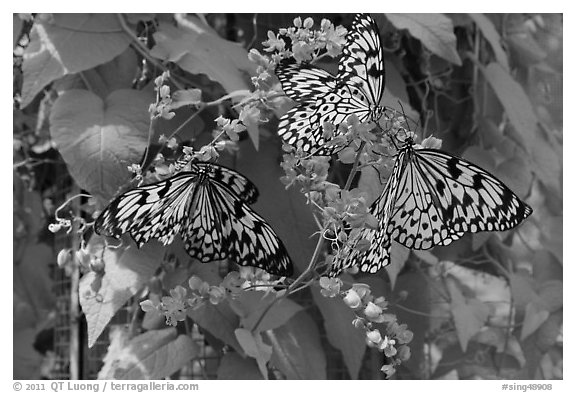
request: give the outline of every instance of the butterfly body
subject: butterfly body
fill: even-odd
[[[246,178],[237,172],[225,167],[209,163],[192,163],[190,171],[181,172],[167,179],[128,191],[113,200],[95,221],[95,231],[100,234],[117,238],[128,232],[139,248],[153,238],[165,245],[170,244],[178,233],[182,238],[186,249],[190,256],[204,263],[214,261],[229,259],[243,266],[253,266],[261,268],[273,274],[284,275],[292,275],[292,265],[284,245],[270,226],[247,205],[254,203],[258,196],[257,188]]]

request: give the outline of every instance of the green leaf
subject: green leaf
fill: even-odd
[[[22,107],[27,106],[41,90],[51,82],[65,75],[77,73],[107,62],[124,52],[130,44],[130,37],[123,31],[116,14],[41,14],[36,17],[30,37],[30,43],[25,50],[23,60],[23,73],[24,81],[22,89]]]
[[[508,57],[506,53],[503,48],[501,41],[502,39],[491,20],[487,16],[483,14],[478,14],[472,13],[468,15],[476,24],[484,37],[490,45],[497,61],[506,71],[509,71]]]
[[[500,65],[496,63],[490,63],[487,67],[479,66],[479,67],[504,108],[509,119],[515,129],[524,139],[526,149],[530,154],[533,163],[532,167],[540,179],[547,185],[555,189],[559,189],[561,162],[561,157],[556,153],[554,148],[540,129],[534,108],[521,85]]]
[[[259,369],[262,375],[266,379],[268,379],[267,364],[271,357],[272,353],[272,347],[264,343],[260,334],[261,333],[254,333],[245,329],[240,328],[235,330],[236,338],[246,354],[256,360]]]
[[[355,328],[351,323],[355,317],[353,310],[346,306],[340,298],[328,298],[321,295],[319,288],[314,287],[311,289],[314,301],[323,316],[324,326],[329,343],[342,352],[342,355],[351,378],[356,380],[359,376],[359,373],[366,349],[365,336],[363,331]]]
[[[531,302],[526,305],[524,319],[522,325],[521,336],[521,340],[525,339],[537,330],[547,320],[551,313],[545,309],[539,304],[535,302]]]
[[[86,317],[88,334],[88,346],[92,347],[102,332],[116,312],[120,308],[149,281],[162,261],[164,250],[158,242],[150,242],[139,249],[133,244],[127,247],[116,249],[104,248],[102,237],[95,237],[90,240],[89,247],[91,255],[101,255],[105,264],[105,274],[98,274],[94,272],[89,272],[82,277],[79,284],[80,304]]]
[[[511,296],[509,284],[502,278],[476,270],[457,265],[451,262],[444,261],[440,263],[446,273],[447,276],[457,280],[459,288],[469,296],[484,304],[490,304],[490,320],[492,325],[499,326],[508,326],[511,309],[510,300]]]
[[[451,310],[461,348],[465,352],[470,339],[484,327],[490,313],[489,307],[476,299],[466,299],[458,287],[456,283],[452,281],[448,281],[448,287],[451,299]]]
[[[238,297],[230,302],[231,307],[241,318],[242,326],[248,330],[252,330],[257,322],[260,321],[257,328],[257,332],[274,329],[286,323],[295,314],[303,309],[301,306],[289,299],[285,298],[278,301],[270,308],[268,308],[272,302],[274,302],[276,298],[274,294],[261,291],[248,291],[243,293]],[[260,320],[265,311],[264,317]]]
[[[540,234],[540,241],[542,244],[544,250],[547,250],[552,253],[561,264],[563,263],[563,216],[547,216],[540,218],[541,229]]]
[[[534,140],[538,125],[538,120],[532,105],[522,86],[517,82],[513,78],[499,63],[491,63],[485,67],[480,67],[486,79],[499,99],[516,130],[523,135],[529,146]]]
[[[121,328],[117,328],[111,331],[108,351],[104,358],[104,364],[98,375],[98,379],[131,380],[160,379],[168,377],[189,363],[192,358],[199,355],[199,349],[196,343],[188,336],[178,335],[176,329],[170,328],[159,330],[149,331],[132,338]]]
[[[260,380],[264,379],[259,370],[257,362],[251,358],[244,358],[234,352],[227,352],[221,359],[217,374],[217,380]]]
[[[526,360],[522,348],[516,337],[506,332],[507,328],[487,327],[479,332],[475,337],[476,342],[494,347],[498,353],[505,353],[515,358],[522,368],[526,362]]]
[[[562,308],[563,304],[563,282],[559,280],[549,280],[539,285],[538,289],[538,293],[540,301],[542,305],[547,311],[552,312],[557,311]]]
[[[517,32],[512,32],[506,36],[506,42],[510,49],[517,59],[518,64],[521,64],[526,67],[533,66],[545,60],[547,56],[546,50],[541,47],[538,41],[534,38],[532,34],[529,34],[525,31],[519,31]]]
[[[527,306],[531,302],[535,300],[538,296],[535,290],[535,284],[533,280],[529,277],[525,275],[517,273],[513,273],[510,277],[511,294],[516,306],[522,308]]]
[[[271,364],[281,371],[288,379],[326,379],[326,357],[321,342],[317,326],[310,316],[304,311],[297,314],[286,324],[276,329],[267,331],[262,334],[273,348],[271,360]]]
[[[154,36],[156,44],[150,52],[153,56],[162,60],[175,62],[183,69],[193,74],[205,74],[212,80],[221,84],[224,89],[229,93],[236,90],[249,89],[250,76],[255,73],[256,65],[248,60],[247,51],[239,44],[223,39],[209,26],[196,17],[189,17],[186,21],[186,25],[175,26],[161,21]]]
[[[139,162],[146,146],[149,123],[148,107],[153,98],[142,92],[134,90],[117,90],[110,94],[104,102],[96,95],[86,90],[71,90],[66,92],[56,100],[50,117],[51,135],[65,161],[72,176],[80,187],[105,200],[113,196],[130,177],[127,167],[132,163]]]
[[[428,48],[431,52],[448,61],[458,66],[462,64],[461,60],[456,49],[456,37],[453,32],[454,28],[451,20],[443,14],[420,14],[416,13],[404,14],[399,14],[387,13],[386,16],[391,23],[398,29],[407,29],[412,36],[420,40],[424,46]]]
[[[195,310],[188,310],[187,315],[203,329],[226,344],[232,346],[238,353],[243,353],[242,348],[236,339],[235,332],[239,325],[239,320],[237,316],[231,309],[228,303],[224,302],[217,305],[213,305],[209,303]]]

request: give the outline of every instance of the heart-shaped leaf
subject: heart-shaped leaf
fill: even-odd
[[[149,122],[148,107],[153,98],[140,91],[124,89],[115,91],[104,101],[94,94],[85,90],[71,90],[66,92],[56,100],[50,118],[52,137],[69,168],[71,174],[80,187],[105,200],[109,200],[130,177],[127,167],[131,164],[140,160],[146,145]]]
[[[119,329],[114,329],[110,335],[110,345],[104,360],[104,365],[98,375],[98,379],[134,380],[151,379],[160,379],[168,377],[189,363],[191,359],[199,354],[199,347],[190,337],[183,335],[177,335],[176,329],[172,328],[149,331],[129,339],[127,333]]]
[[[80,304],[86,317],[88,328],[88,346],[92,347],[117,310],[149,281],[162,261],[164,249],[159,243],[151,242],[139,249],[133,244],[127,247],[115,249],[104,248],[102,237],[93,237],[89,245],[92,255],[102,255],[105,266],[105,271],[104,275],[93,272],[86,273],[81,279],[79,286]]]
[[[448,281],[448,287],[451,299],[451,310],[461,348],[465,352],[469,341],[484,325],[490,313],[489,307],[476,299],[466,299],[454,281]]]

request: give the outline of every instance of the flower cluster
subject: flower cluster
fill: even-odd
[[[168,70],[159,76],[154,80],[155,85],[156,97],[156,102],[150,105],[149,110],[150,115],[155,118],[160,117],[164,118],[168,120],[173,118],[175,115],[175,113],[171,111],[172,107],[172,99],[170,96],[170,86],[165,84],[170,76]]]
[[[309,17],[303,21],[299,16],[293,20],[294,27],[280,29],[279,34],[275,34],[271,31],[268,32],[268,40],[263,43],[265,47],[265,51],[274,53],[281,58],[293,57],[299,62],[306,61],[310,61],[317,57],[322,53],[326,53],[328,56],[335,57],[339,55],[346,40],[345,37],[347,32],[345,28],[341,26],[335,27],[328,19],[323,19],[320,24],[320,30],[311,30],[314,25],[314,20]],[[291,46],[287,48],[286,42],[290,42]]]
[[[261,290],[270,291],[283,280],[270,281],[271,276],[263,270],[251,267],[241,267],[239,272],[234,271],[229,273],[219,285],[212,285],[193,275],[188,281],[188,288],[179,285],[170,290],[170,295],[161,297],[152,293],[148,299],[140,303],[142,310],[164,316],[168,325],[176,326],[178,322],[183,321],[186,317],[188,310],[195,310],[209,303],[214,305],[218,305],[225,300],[237,297],[242,291],[251,290]]]
[[[389,303],[382,297],[375,298],[371,293],[371,289],[367,284],[361,283],[352,284],[352,287],[346,290],[342,290],[343,282],[338,278],[322,277],[319,282],[322,295],[328,297],[341,296],[345,304],[355,312],[356,316],[352,323],[356,328],[365,330],[365,338],[367,346],[375,348],[386,356],[388,362],[380,369],[389,377],[394,373],[397,366],[410,358],[410,349],[407,344],[412,340],[413,334],[405,324],[398,324],[396,316],[385,312]],[[377,324],[384,326],[379,329],[375,325]]]
[[[313,18],[307,18],[303,21],[299,16],[293,20],[294,27],[280,29],[279,34],[269,31],[267,40],[263,42],[264,51],[270,53],[269,57],[255,49],[251,49],[248,55],[249,60],[256,64],[256,75],[251,78],[256,90],[243,99],[241,103],[240,120],[249,128],[267,119],[267,113],[273,111],[277,114],[286,111],[287,99],[278,88],[277,79],[273,77],[275,68],[282,59],[293,58],[298,62],[311,61],[321,56],[326,55],[336,58],[341,52],[346,40],[346,29],[341,26],[334,26],[327,18],[321,21],[320,30],[312,30],[314,23]]]

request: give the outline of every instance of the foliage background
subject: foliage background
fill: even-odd
[[[530,15],[388,14],[376,16],[386,49],[387,93],[383,103],[393,106],[399,100],[424,123],[424,132],[442,138],[444,150],[462,155],[498,176],[534,208],[534,214],[519,230],[504,234],[483,234],[467,237],[451,246],[421,253],[395,248],[392,266],[376,275],[354,278],[370,284],[374,293],[386,295],[395,314],[413,330],[412,357],[396,375],[401,378],[562,378],[562,15],[552,14]],[[39,14],[32,17],[14,15],[14,264],[14,378],[40,377],[49,349],[39,349],[37,338],[54,326],[56,305],[48,272],[59,250],[52,247],[55,238],[46,229],[57,206],[54,198],[62,185],[54,182],[54,174],[66,167],[76,185],[96,197],[100,208],[131,178],[126,166],[140,160],[148,141],[171,133],[189,118],[195,109],[181,107],[171,121],[161,120],[150,140],[148,105],[154,101],[152,78],[169,67],[176,87],[200,87],[205,102],[251,88],[250,77],[257,69],[246,57],[251,44],[260,49],[267,31],[289,26],[296,15],[258,15],[255,25],[251,14],[209,14],[206,19],[183,15]],[[320,296],[316,286],[310,295],[325,324],[316,326],[307,310],[287,301],[288,317],[275,320],[263,337],[274,349],[270,364],[288,378],[326,378],[326,351],[318,329],[324,329],[329,343],[340,351],[350,378],[360,377],[367,351],[362,333],[351,326],[352,314],[342,303]],[[278,179],[284,174],[278,164],[281,156],[273,115],[269,123],[248,127],[248,135],[240,141],[238,153],[221,161],[249,177],[260,189],[261,198],[254,208],[271,223],[286,244],[299,271],[304,270],[317,242],[309,236],[317,229],[302,195],[294,187],[286,191]],[[102,251],[102,240],[94,239],[88,249],[91,271],[82,278],[79,293],[91,343],[99,336],[119,307],[145,287],[166,255],[185,260],[178,242],[167,251],[153,243],[141,250],[127,249],[105,255],[105,274],[95,268],[91,257]],[[140,335],[112,335],[109,356],[102,372],[107,377],[162,377],[172,373],[198,354],[187,333],[145,320]],[[213,307],[190,317],[211,335],[214,347],[224,343],[242,355],[247,353],[232,334],[242,318],[240,309]],[[210,107],[187,124],[178,137],[207,142],[216,117],[223,113],[233,116],[234,110],[227,104]],[[233,351],[224,356],[218,374],[221,378],[260,377],[257,356],[237,356]],[[179,282],[177,277],[195,274],[214,285],[221,278],[213,264],[177,267],[152,283],[167,291]],[[112,365],[123,351],[135,351],[142,339],[153,343],[153,355],[138,353],[139,362],[121,369],[146,370],[143,375],[121,373]],[[313,15],[317,24],[323,16],[348,26],[353,15]],[[177,360],[170,368],[153,361],[164,353]],[[369,189],[374,175],[367,170],[359,180],[359,187]],[[105,301],[82,295],[97,286]],[[349,168],[336,164],[333,175],[336,182]],[[88,218],[95,206],[82,205]],[[310,348],[304,356],[298,346]]]

